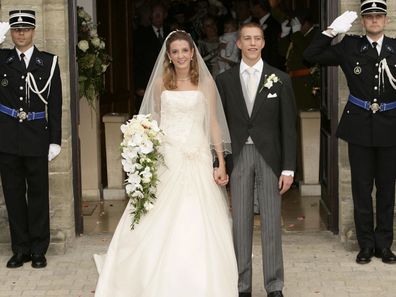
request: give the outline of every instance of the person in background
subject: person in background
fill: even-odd
[[[151,24],[146,27],[140,27],[134,34],[134,38],[136,41],[134,48],[134,70],[136,101],[135,108],[136,106],[136,112],[139,110],[141,102],[145,92],[146,86],[149,80],[151,72],[166,35],[170,32],[165,22],[167,15],[167,8],[160,2],[154,2],[151,7],[151,12],[150,16]]]
[[[230,68],[240,61],[240,52],[238,48],[236,43],[238,36],[238,25],[236,20],[232,18],[229,18],[224,21],[224,34],[220,36],[219,40],[221,49],[220,51],[218,63],[219,63],[219,74]]]

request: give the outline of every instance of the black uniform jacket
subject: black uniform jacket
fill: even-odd
[[[365,36],[346,35],[339,44],[331,45],[333,39],[323,34],[319,34],[304,52],[304,58],[312,63],[317,63],[322,65],[335,66],[339,65],[342,69],[345,75],[350,92],[353,96],[366,101],[382,103],[386,103],[396,101],[396,90],[390,85],[388,75],[384,73],[384,84],[382,84],[382,76],[378,71],[379,62],[385,58],[393,76],[396,77],[396,40],[385,36],[383,42],[380,55],[378,55]],[[347,102],[338,127],[337,136],[351,143],[366,146],[378,146],[383,147],[396,145],[396,139],[395,135],[396,127],[396,109],[387,111],[374,113],[370,110],[366,110],[351,103]]]
[[[256,148],[273,171],[276,176],[280,176],[282,170],[295,170],[296,152],[296,107],[290,78],[287,74],[265,63],[264,64],[263,71],[254,103],[252,112],[250,116],[248,112],[242,89],[239,64],[228,70],[220,74],[216,78],[216,82],[221,98],[231,137],[234,164],[236,164],[239,155],[243,147],[249,136],[251,136]],[[263,87],[267,77],[274,73],[282,82],[274,83],[270,89]]]
[[[28,71],[34,76],[38,89],[41,91],[47,82],[49,78],[54,55],[40,51],[35,47],[27,69],[24,69],[15,49],[0,49],[0,103],[8,107],[18,111],[33,112],[38,112],[47,111],[47,118],[29,121],[25,120],[21,122],[17,119],[0,112],[0,152],[26,156],[42,156],[48,154],[49,143],[61,144],[61,131],[62,97],[60,72],[58,64],[57,64],[51,81],[49,87],[41,94],[48,103],[47,107],[39,97],[39,96],[30,90],[30,99],[27,95],[25,80]]]

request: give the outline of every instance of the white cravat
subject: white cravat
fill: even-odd
[[[257,80],[255,74],[256,70],[254,68],[250,67],[246,69],[247,75],[248,73],[247,80],[247,84],[246,85],[248,93],[249,100],[252,102],[254,101],[257,89]]]

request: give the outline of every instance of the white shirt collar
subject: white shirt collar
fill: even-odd
[[[264,64],[262,59],[260,58],[255,65],[252,66],[256,71],[257,73],[258,71],[261,76],[261,74],[263,70]],[[240,65],[240,73],[243,74],[246,70],[247,69],[251,67],[251,66],[247,65],[242,58]]]
[[[376,41],[377,43],[377,51],[380,52],[381,50],[384,38],[384,35],[382,35],[381,38]],[[370,38],[371,37],[366,36],[368,40],[371,44],[375,41]]]
[[[34,46],[33,46],[27,50],[23,52],[25,55],[25,59],[26,61],[30,61],[31,56],[32,57],[34,49]],[[19,49],[15,48],[17,52],[18,56],[19,57],[22,53]]]
[[[26,64],[27,65],[28,65],[32,56],[34,50],[34,46],[31,47],[27,50],[24,52],[23,52],[25,55],[24,59]],[[22,53],[19,49],[15,48],[17,52],[18,56],[19,58],[21,53]]]
[[[259,21],[261,26],[265,23],[266,20],[270,17],[270,13],[267,13],[267,14],[262,17],[261,17]]]
[[[163,37],[163,27],[162,26],[158,28],[153,25],[152,26],[153,30],[158,38],[158,29],[161,33]]]

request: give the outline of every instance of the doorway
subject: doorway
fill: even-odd
[[[321,196],[313,197],[301,197],[295,189],[290,191],[284,199],[284,211],[285,215],[284,226],[288,226],[290,230],[298,230],[306,225],[328,229],[334,233],[338,233],[338,175],[337,158],[338,144],[335,134],[338,118],[338,102],[333,98],[337,98],[337,68],[322,69],[321,82],[321,96],[320,111],[321,115],[320,134],[320,172]],[[106,92],[100,97],[100,106],[101,116],[110,112],[128,113],[131,117],[137,108],[138,103],[134,85],[135,79],[133,71],[134,67],[133,52],[134,46],[139,40],[134,39],[134,31],[138,13],[138,4],[146,1],[120,0],[122,1],[96,0],[97,22],[101,24],[98,29],[101,36],[105,37],[109,52],[113,58],[113,62],[106,76]],[[311,9],[316,15],[319,24],[328,24],[338,13],[338,1],[320,0],[277,0],[269,2],[279,3],[287,10],[292,11],[299,6]],[[103,213],[121,215],[125,202],[115,203],[102,201],[93,214]],[[104,127],[102,127],[102,182],[107,181],[104,135]],[[95,224],[98,220],[86,218]],[[221,2],[227,3],[232,2],[225,0]]]

